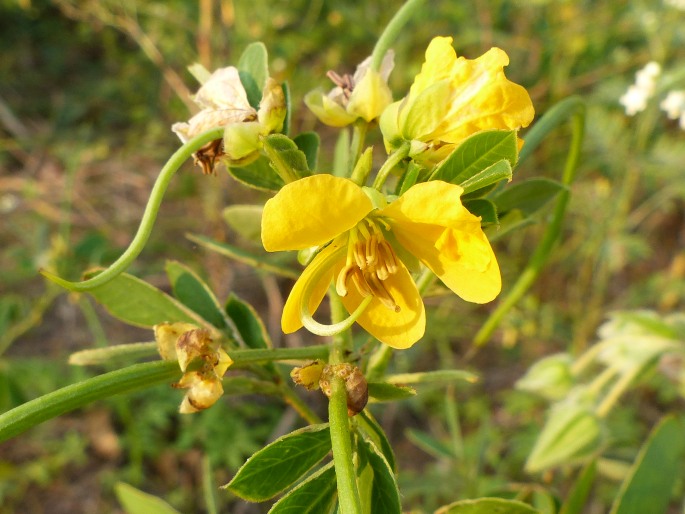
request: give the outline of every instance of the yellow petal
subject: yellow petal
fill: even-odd
[[[342,266],[345,259],[346,237],[339,241],[335,241],[321,251],[310,263],[296,282],[289,295],[283,310],[281,323],[283,332],[288,333],[294,332],[303,326],[301,320],[300,311],[303,295],[310,281],[318,276],[317,282],[313,287],[311,291],[308,305],[310,313],[314,314],[324,297],[333,277],[334,268]],[[321,269],[330,261],[329,257],[338,252],[341,260],[328,264],[329,270]]]
[[[415,78],[410,90],[410,95],[414,96],[419,94],[431,85],[439,81],[450,77],[456,60],[456,53],[452,45],[453,38],[449,37],[436,37],[431,40],[425,54],[425,60],[420,73]]]
[[[383,135],[386,151],[389,153],[401,144],[402,140],[398,123],[399,113],[399,109],[403,103],[401,100],[388,105],[381,115],[379,121],[379,126]]]
[[[458,186],[439,181],[432,181],[414,186],[396,201],[378,213],[387,219],[398,242],[427,266],[454,292],[466,301],[484,303],[493,300],[501,291],[501,276],[495,255],[480,225],[480,220],[461,205],[460,196],[463,189]]]
[[[365,121],[370,122],[379,117],[382,112],[392,101],[392,94],[387,84],[378,71],[368,69],[359,83],[355,85],[347,107],[347,112],[354,116],[363,118]]]
[[[350,180],[325,174],[308,177],[287,184],[272,198],[265,203],[262,219],[262,240],[264,248],[268,251],[296,250],[321,245],[352,228],[368,214],[373,208],[371,201],[361,188]]]
[[[305,95],[304,101],[307,106],[321,122],[327,125],[335,127],[344,127],[354,122],[358,118],[353,114],[348,113],[344,107],[336,102],[319,90],[314,90]]]
[[[357,321],[370,334],[387,345],[397,349],[405,349],[410,347],[424,335],[425,329],[425,311],[422,299],[411,276],[400,260],[400,269],[386,280],[382,282],[388,292],[392,296],[400,310],[396,312],[383,305],[378,299],[374,298]],[[354,286],[349,288],[347,296],[342,298],[343,304],[350,313],[355,311],[363,299]]]

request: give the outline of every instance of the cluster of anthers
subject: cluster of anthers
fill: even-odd
[[[375,296],[385,307],[398,313],[400,309],[393,297],[384,285],[384,281],[399,270],[398,259],[392,247],[385,238],[381,229],[378,225],[385,223],[379,218],[373,219],[365,218],[349,231],[349,235],[345,265],[338,275],[336,281],[336,292],[342,297],[348,296],[348,281],[351,280],[362,297]],[[389,230],[388,226],[384,227]]]

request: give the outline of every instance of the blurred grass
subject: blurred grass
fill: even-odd
[[[1,0],[0,5],[0,241],[0,349],[10,348],[0,361],[2,410],[70,381],[81,371],[66,371],[65,355],[94,341],[127,342],[150,336],[123,327],[99,313],[99,321],[80,303],[47,286],[35,273],[45,265],[73,278],[88,267],[111,262],[127,244],[136,226],[155,175],[177,143],[169,125],[188,117],[186,93],[197,88],[185,66],[199,60],[210,69],[234,62],[248,43],[260,39],[268,45],[273,75],[290,83],[295,106],[294,133],[319,127],[300,101],[308,89],[327,85],[326,69],[349,72],[372,50],[375,39],[401,2],[397,0],[338,2],[319,0],[276,2],[265,0],[137,1]],[[685,183],[682,178],[685,134],[658,111],[657,101],[636,118],[627,118],[617,102],[638,68],[651,59],[674,71],[685,67],[685,12],[651,1],[500,0],[465,2],[431,1],[395,46],[397,64],[390,83],[399,98],[419,69],[426,43],[435,35],[454,35],[458,53],[473,58],[495,44],[506,50],[512,60],[506,75],[530,90],[538,114],[570,94],[582,95],[589,107],[586,144],[561,242],[537,285],[507,317],[490,346],[497,351],[480,352],[468,364],[484,376],[481,385],[454,392],[463,432],[464,459],[432,458],[407,441],[403,431],[414,427],[442,440],[451,441],[444,389],[424,391],[417,398],[377,412],[397,447],[406,505],[428,509],[461,495],[485,494],[512,480],[527,480],[520,472],[543,406],[510,390],[513,383],[539,355],[567,349],[578,351],[592,342],[595,329],[608,309],[636,307],[682,311],[685,300]],[[226,480],[246,455],[279,430],[280,407],[257,399],[252,406],[235,402],[187,421],[175,415],[177,394],[158,391],[106,403],[105,427],[119,442],[120,452],[103,453],[84,425],[104,407],[99,405],[17,439],[31,451],[19,452],[6,442],[0,449],[4,486],[0,488],[0,512],[37,512],[51,504],[54,513],[113,511],[113,490],[85,480],[91,469],[105,485],[121,479],[162,495],[184,511],[200,511],[200,485],[191,477],[205,449]],[[219,257],[199,252],[182,234],[196,232],[234,241],[221,219],[222,208],[232,202],[246,203],[261,196],[240,188],[225,175],[203,177],[189,165],[174,179],[148,247],[132,271],[161,286],[164,258],[186,261],[204,274],[222,298],[231,289],[264,306],[275,290],[270,282],[255,292],[255,276]],[[394,357],[394,369],[401,372],[459,365],[487,311],[444,296],[429,300],[431,331],[425,343]],[[629,456],[652,421],[671,403],[645,394],[617,417]],[[505,284],[512,284],[543,229],[536,225],[496,244]],[[516,173],[515,179],[541,174],[558,179],[567,148],[569,134],[560,129]],[[322,167],[330,166],[335,131],[323,129]],[[56,496],[79,490],[81,504],[55,503]],[[218,435],[215,426],[226,408],[233,414]],[[76,482],[60,478],[57,463],[66,465]],[[66,430],[68,443],[54,450]],[[452,321],[457,314],[463,321],[456,331]],[[456,470],[456,483],[444,479]]]

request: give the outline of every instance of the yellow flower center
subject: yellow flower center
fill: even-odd
[[[400,308],[385,286],[384,281],[399,270],[398,259],[390,244],[386,241],[378,224],[382,220],[373,220],[366,218],[351,229],[349,233],[346,262],[345,266],[338,275],[336,282],[336,292],[343,297],[348,294],[348,283],[350,279],[359,293],[364,298],[374,296],[386,307],[398,313]]]

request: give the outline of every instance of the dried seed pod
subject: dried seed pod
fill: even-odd
[[[342,364],[326,365],[323,369],[319,383],[321,389],[327,397],[331,397],[331,389],[330,382],[333,377],[340,377],[344,382],[347,400],[348,414],[350,417],[362,412],[368,401],[368,384],[363,374],[359,368],[347,363]]]

